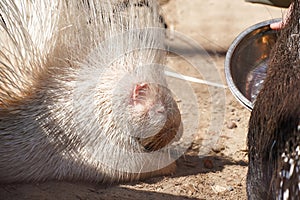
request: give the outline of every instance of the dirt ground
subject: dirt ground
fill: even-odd
[[[60,199],[73,200],[151,199],[163,200],[196,199],[246,199],[246,190],[245,185],[247,169],[247,158],[246,143],[247,125],[250,114],[233,96],[228,89],[223,89],[196,83],[191,83],[174,78],[169,78],[171,88],[177,98],[183,114],[184,137],[179,143],[188,150],[177,162],[178,168],[174,175],[163,177],[157,177],[140,182],[106,187],[90,184],[58,182],[52,182],[37,184],[0,186],[0,200],[12,199],[19,200],[25,199],[32,200],[49,200]],[[268,19],[281,17],[285,10],[268,6],[246,3],[242,0],[171,0],[162,6],[168,28],[172,32],[168,34],[170,52],[167,64],[170,71],[211,81],[226,85],[224,74],[224,61],[227,49],[236,36],[247,27]]]

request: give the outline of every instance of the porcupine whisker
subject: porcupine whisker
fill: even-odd
[[[201,79],[196,78],[194,77],[188,76],[173,72],[167,71],[165,71],[165,75],[171,77],[176,78],[187,81],[196,83],[203,84],[215,87],[226,88],[228,88],[228,86],[221,84],[208,81]]]

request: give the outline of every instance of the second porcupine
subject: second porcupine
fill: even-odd
[[[175,165],[165,161],[169,157],[167,147],[175,138],[181,123],[180,112],[171,92],[167,87],[163,66],[164,56],[163,49],[164,39],[158,7],[153,0],[141,1],[61,1],[57,0],[31,1],[24,0],[20,1],[7,0],[0,2],[0,117],[0,182],[5,183],[14,182],[56,180],[78,180],[94,182],[105,182],[128,181],[156,175],[173,173]]]
[[[273,199],[299,199],[300,193],[300,101],[300,26],[299,22],[300,18],[300,2],[297,0],[293,2],[290,15],[281,33],[273,50],[269,64],[266,78],[262,89],[259,93],[252,111],[249,123],[248,139],[249,159],[249,166],[247,178],[247,189],[248,199],[258,200]]]

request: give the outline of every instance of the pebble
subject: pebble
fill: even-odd
[[[212,152],[213,151],[216,153],[218,153],[224,150],[225,150],[225,146],[222,145],[218,145],[218,146],[212,148]]]
[[[210,169],[214,168],[214,164],[213,164],[212,160],[209,159],[205,159],[203,163],[204,163],[204,167],[208,169]]]
[[[214,185],[216,186],[211,186],[213,191],[218,194],[219,193],[225,192],[227,190],[226,187],[225,187],[218,185]]]
[[[229,129],[233,129],[237,127],[237,124],[235,122],[231,121],[232,122],[227,123],[227,128]]]

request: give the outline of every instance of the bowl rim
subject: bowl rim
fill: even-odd
[[[225,73],[225,77],[229,89],[236,99],[245,107],[249,110],[252,111],[254,104],[243,95],[234,83],[232,76],[231,77],[230,63],[232,56],[236,48],[245,37],[255,30],[268,26],[272,23],[281,21],[283,19],[279,18],[275,18],[273,19],[269,19],[253,25],[249,27],[240,33],[233,41],[229,47],[226,54],[225,59],[224,67]],[[269,26],[270,30],[273,30],[270,28]]]

